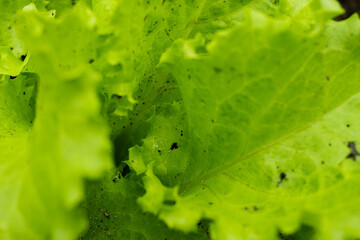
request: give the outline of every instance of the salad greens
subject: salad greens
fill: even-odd
[[[16,0],[0,0],[0,239],[8,240],[73,239],[229,239],[254,240],[306,239],[353,240],[360,238],[360,171],[358,146],[360,139],[360,22],[350,1],[322,0]]]

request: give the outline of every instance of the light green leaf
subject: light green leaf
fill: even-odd
[[[188,167],[188,178],[205,179],[213,173],[230,167],[241,159],[277,142],[285,137],[296,133],[348,99],[359,91],[360,85],[358,81],[358,64],[355,60],[357,48],[356,38],[349,38],[355,29],[348,32],[347,44],[338,41],[337,46],[328,47],[328,37],[335,38],[332,28],[342,27],[333,23],[329,25],[330,30],[314,36],[295,32],[287,27],[288,22],[274,22],[251,12],[248,22],[232,30],[219,34],[217,40],[208,45],[208,54],[195,53],[201,42],[197,40],[178,43],[163,56],[163,60],[178,78],[179,85],[183,98],[188,120],[193,136],[193,148],[207,150],[206,156],[197,156]],[[345,63],[342,59],[355,59]],[[226,55],[226,51],[230,46],[232,50]],[[194,154],[201,151],[193,150]]]
[[[358,223],[358,213],[355,207],[360,199],[356,187],[356,179],[343,177],[344,165],[352,172],[358,168],[350,160],[346,160],[347,142],[357,140],[356,134],[335,129],[335,125],[346,126],[346,121],[356,117],[357,98],[323,118],[326,113],[338,107],[359,92],[358,37],[359,21],[355,17],[343,23],[328,22],[326,30],[309,33],[296,31],[290,28],[291,20],[275,21],[251,11],[244,14],[246,20],[240,26],[218,34],[217,39],[207,46],[206,54],[196,49],[205,49],[201,37],[187,41],[179,41],[163,55],[162,62],[177,78],[184,103],[188,126],[191,134],[191,148],[181,150],[189,152],[186,172],[181,175],[182,181],[176,180],[180,186],[179,193],[173,198],[184,197],[171,207],[161,204],[165,197],[157,199],[159,216],[169,225],[185,231],[191,230],[190,226],[178,224],[171,225],[175,218],[180,218],[191,212],[193,217],[189,222],[199,221],[201,217],[213,220],[210,230],[213,239],[276,239],[278,229],[285,234],[294,233],[303,224],[314,227],[316,239],[339,239],[360,237],[355,227]],[[328,138],[343,142],[330,154],[312,146],[324,146]],[[334,163],[330,170],[321,166],[321,162],[327,160]],[[142,199],[150,197],[151,191],[148,183],[148,191]],[[158,173],[160,180],[169,175]],[[188,202],[192,203],[192,208],[185,207]],[[157,139],[164,139],[161,131]],[[276,165],[282,161],[287,167]],[[292,187],[286,187],[293,178]],[[175,158],[167,161],[176,164]],[[330,217],[335,213],[339,214],[337,218]],[[179,172],[185,171],[179,164]],[[148,206],[140,201],[145,210]],[[333,200],[324,204],[329,197]],[[180,209],[184,214],[178,216]]]
[[[54,21],[42,14],[38,14],[33,6],[29,5],[22,15],[29,20],[17,29],[26,46],[32,54],[33,67],[38,73],[25,73],[14,79],[3,76],[1,87],[1,115],[2,123],[1,128],[0,175],[1,175],[0,190],[1,199],[0,236],[4,239],[74,239],[86,226],[84,213],[78,206],[84,197],[83,189],[83,177],[96,178],[106,169],[111,167],[110,155],[111,151],[109,140],[107,139],[108,131],[99,115],[100,105],[96,90],[100,75],[89,67],[88,58],[92,53],[91,25],[86,17],[87,9],[80,6],[61,20]],[[79,38],[73,38],[77,33]],[[26,25],[29,21],[32,25]],[[34,26],[37,31],[33,31]],[[34,102],[36,97],[36,107]]]

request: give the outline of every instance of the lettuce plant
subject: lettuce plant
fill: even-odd
[[[175,239],[263,240],[297,239],[355,240],[360,238],[360,167],[357,146],[360,142],[360,21],[356,14],[360,9],[356,1],[316,0],[14,0],[0,0],[0,239],[8,240],[75,239]]]

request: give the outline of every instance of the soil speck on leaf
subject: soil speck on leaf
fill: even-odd
[[[281,181],[285,179],[286,177],[286,173],[282,172],[280,175],[280,179]]]
[[[280,181],[277,182],[277,186],[279,187],[279,186],[283,181],[284,180],[285,180],[287,175],[286,174],[285,172],[281,172],[280,175]]]
[[[346,158],[351,158],[355,161],[356,161],[356,157],[359,156],[360,156],[360,154],[357,150],[356,147],[356,143],[354,142],[350,142],[349,141],[348,146],[351,152],[348,154]]]
[[[178,144],[175,142],[174,142],[171,147],[170,150],[178,149]]]

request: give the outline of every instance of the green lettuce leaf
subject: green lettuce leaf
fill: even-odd
[[[317,149],[317,158],[312,158],[307,155],[314,155],[312,144],[320,146],[326,138],[322,128],[327,128],[342,119],[340,126],[346,126],[345,112],[356,112],[348,109],[331,113],[328,121],[322,119],[326,113],[337,107],[359,92],[357,54],[359,50],[357,42],[359,22],[355,17],[344,23],[328,23],[324,31],[306,32],[293,31],[290,21],[274,21],[250,10],[244,15],[245,21],[240,26],[221,33],[213,42],[205,46],[202,37],[187,41],[179,41],[163,55],[162,62],[176,77],[184,102],[190,143],[177,151],[188,152],[187,165],[184,171],[184,160],[179,161],[169,141],[168,169],[179,168],[177,174],[155,171],[160,178],[171,178],[179,185],[173,188],[163,179],[163,186],[152,172],[152,164],[148,165],[148,170],[144,181],[147,192],[139,201],[144,210],[157,214],[170,226],[186,231],[193,230],[197,222],[204,218],[213,220],[210,230],[213,239],[276,239],[278,230],[286,234],[294,233],[303,223],[316,229],[315,239],[340,239],[357,237],[358,213],[355,208],[359,199],[353,178],[346,179],[334,190],[343,173],[342,162],[346,159],[347,143],[356,140],[355,135],[336,129],[329,139],[343,139],[336,152],[341,154],[321,155]],[[327,168],[314,170],[315,166],[331,157],[335,165],[342,165],[329,175]],[[152,141],[152,146],[146,145],[148,138],[144,142],[141,154],[153,150],[159,141]],[[338,190],[341,196],[328,204],[322,203]],[[291,188],[282,188],[283,182],[291,181],[292,172],[296,172]],[[284,149],[289,143],[292,155],[287,156]],[[337,207],[341,208],[336,218],[331,218]],[[276,162],[286,162],[287,167],[277,166]],[[166,139],[164,135],[160,132],[156,139]],[[349,172],[356,171],[356,165],[351,165]],[[177,202],[171,206],[164,203],[168,201]],[[328,177],[335,178],[331,183],[326,182]],[[160,164],[159,160],[152,158],[155,164]],[[206,48],[205,53],[196,50]],[[294,156],[294,151],[303,153]],[[324,186],[319,186],[321,181],[325,181]],[[138,160],[138,153],[132,157]],[[337,202],[344,204],[338,207]]]
[[[84,213],[78,205],[84,198],[83,177],[97,177],[106,169],[111,167],[111,150],[107,129],[99,114],[100,106],[96,91],[100,76],[88,66],[88,56],[91,52],[91,23],[85,14],[89,10],[79,6],[60,21],[53,21],[47,14],[37,13],[34,5],[27,5],[19,19],[27,19],[22,23],[18,22],[17,31],[32,55],[32,69],[37,73],[24,73],[14,79],[2,75],[1,92],[1,139],[0,162],[0,192],[1,198],[0,233],[1,239],[75,239],[86,227]],[[33,31],[34,25],[38,31]],[[74,39],[75,34],[80,37]]]

